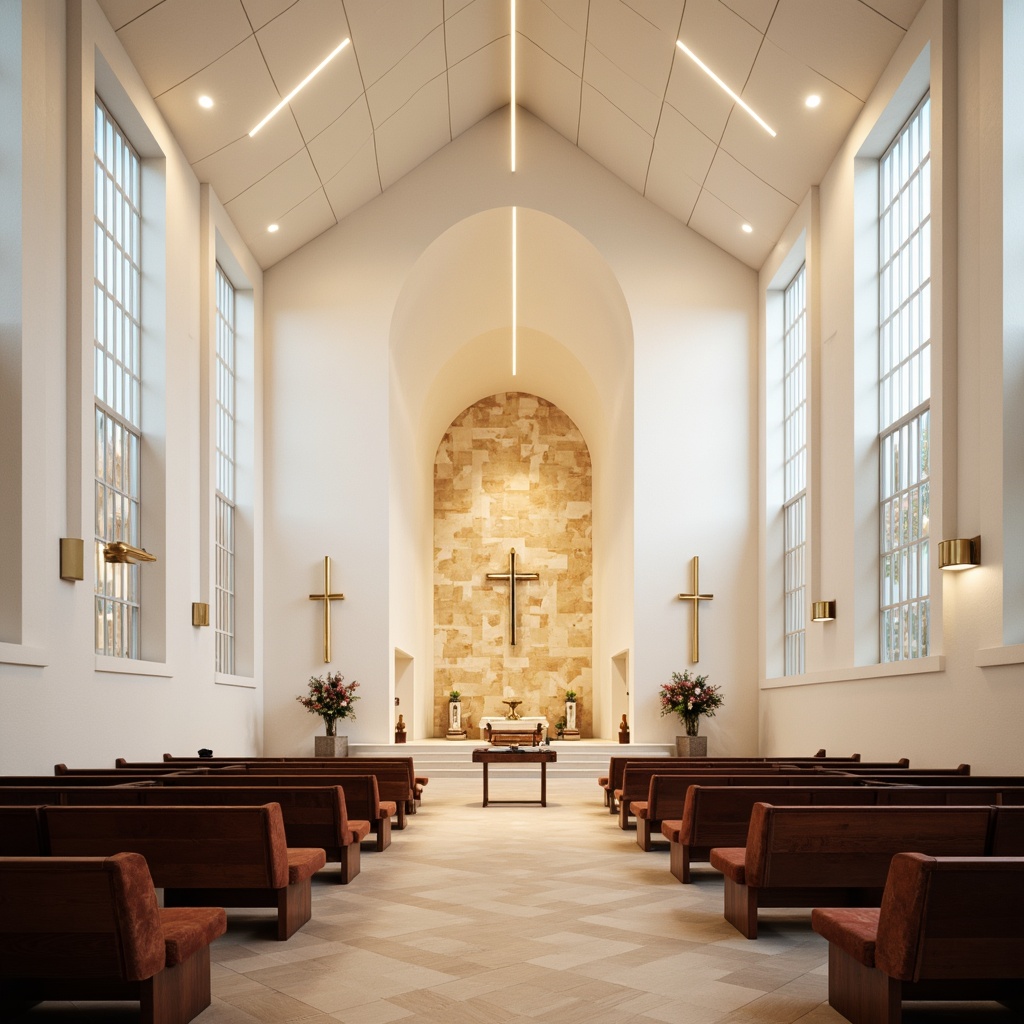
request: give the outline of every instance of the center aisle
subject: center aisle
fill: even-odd
[[[398,1021],[618,1024],[629,1021],[693,1024],[755,1024],[759,1021],[834,1024],[844,1019],[827,1006],[826,943],[812,932],[802,911],[765,928],[756,943],[744,940],[723,920],[721,878],[707,866],[696,868],[697,883],[683,887],[669,873],[667,852],[642,853],[602,805],[596,779],[548,778],[548,807],[504,805],[481,808],[481,778],[431,778],[420,811],[385,853],[363,852],[361,874],[348,886],[337,885],[335,865],[313,880],[313,919],[284,945],[259,925],[247,925],[244,911],[232,911],[228,933],[212,947],[214,1004],[197,1019],[202,1024],[249,1024],[275,1022],[375,1024]],[[520,779],[493,778],[492,797],[535,799],[539,783],[535,766]]]

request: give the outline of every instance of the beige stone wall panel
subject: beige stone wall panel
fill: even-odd
[[[447,693],[454,688],[462,692],[464,718],[470,719],[472,736],[480,716],[506,713],[502,700],[508,686],[522,702],[521,713],[545,713],[552,725],[564,714],[564,692],[571,687],[579,693],[578,724],[583,736],[592,735],[592,466],[585,439],[567,415],[544,399],[520,393],[505,393],[486,398],[463,412],[450,427],[438,448],[434,469],[434,643],[435,735],[443,736],[447,728]],[[486,573],[507,571],[509,550],[516,548],[519,572],[538,572],[541,579],[517,585],[517,647],[511,647],[508,614],[508,584],[487,582]]]

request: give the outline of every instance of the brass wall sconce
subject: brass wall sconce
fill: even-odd
[[[144,549],[139,548],[122,541],[109,541],[104,544],[103,552],[105,561],[109,563],[122,564],[130,564],[138,562],[155,562],[157,558]]]
[[[961,538],[943,541],[939,542],[939,569],[944,570],[966,570],[980,565],[980,535],[970,539]]]
[[[60,538],[60,578],[67,581],[82,581],[84,577],[84,541],[79,538]]]
[[[192,605],[192,625],[195,627],[207,627],[210,625],[209,604],[201,602],[194,602]]]
[[[830,622],[835,620],[836,616],[836,600],[825,600],[812,602],[811,620],[814,622]]]

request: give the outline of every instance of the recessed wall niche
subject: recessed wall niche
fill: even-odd
[[[532,395],[509,392],[483,399],[460,414],[447,430],[436,452],[434,471],[434,734],[443,737],[447,728],[447,695],[452,688],[460,691],[471,738],[476,738],[480,716],[507,713],[503,700],[511,688],[522,715],[545,714],[553,730],[564,713],[564,691],[572,689],[578,693],[578,726],[583,736],[592,736],[592,467],[587,443],[571,419],[548,401]],[[486,580],[487,573],[507,573],[511,548],[515,548],[518,573],[538,573],[539,579],[517,583],[516,646],[511,646],[508,582]]]

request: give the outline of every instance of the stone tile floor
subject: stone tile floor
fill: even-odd
[[[548,806],[500,805],[482,808],[480,779],[433,779],[420,811],[384,854],[364,850],[362,872],[347,888],[336,884],[337,866],[329,866],[313,880],[313,919],[287,943],[277,942],[267,911],[229,910],[229,932],[213,945],[213,1004],[196,1019],[201,1024],[389,1024],[395,1022],[550,1024],[834,1024],[844,1019],[827,1005],[827,946],[809,927],[809,911],[765,910],[758,941],[747,941],[722,919],[722,880],[709,866],[697,866],[695,884],[683,887],[668,872],[668,852],[643,853],[602,806],[595,780],[548,777]],[[10,1024],[118,1024],[139,1019],[137,1005],[44,1003]],[[908,1024],[1000,1024],[1021,1018],[994,1004],[948,1006],[919,1004],[903,1017]],[[492,773],[491,798],[537,799],[540,790],[536,767],[518,779]]]

